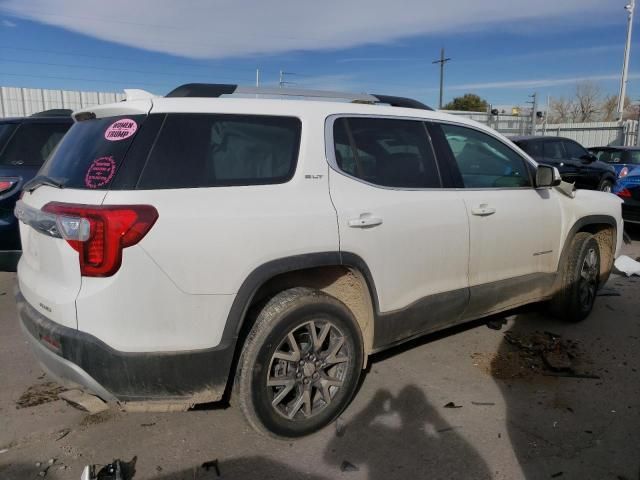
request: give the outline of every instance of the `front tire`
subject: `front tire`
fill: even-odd
[[[293,288],[280,293],[273,297],[260,312],[245,344],[239,361],[234,394],[249,424],[259,432],[284,437],[299,437],[315,432],[333,421],[347,406],[355,392],[363,363],[363,344],[359,327],[352,313],[342,302],[320,291],[306,288]]]
[[[560,287],[551,303],[552,312],[559,318],[574,322],[584,320],[592,310],[599,285],[600,267],[600,253],[598,244],[593,235],[585,232],[579,232],[573,238],[569,247],[568,257],[560,273]]]

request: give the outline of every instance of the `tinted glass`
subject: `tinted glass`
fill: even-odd
[[[564,141],[565,150],[569,158],[575,159],[579,159],[589,153],[583,147],[578,144],[574,142],[568,141]]]
[[[26,123],[19,126],[16,132],[11,138],[0,156],[0,165],[24,166],[41,166],[71,126],[70,124],[56,123],[52,124],[36,123]]]
[[[144,115],[135,115],[86,120],[74,124],[53,154],[42,167],[40,174],[45,175],[61,183],[64,187],[84,189],[105,189],[109,187],[110,183],[122,162],[145,117]]]
[[[623,151],[619,150],[607,148],[608,149],[590,149],[591,153],[595,155],[598,160],[607,163],[623,163]]]
[[[423,123],[418,121],[375,118],[354,117],[337,119],[334,124],[334,137],[336,161],[340,169],[352,176],[380,186],[400,188],[440,188],[440,180],[432,149]]]
[[[528,154],[533,157],[541,157],[544,155],[543,150],[543,142],[537,141],[523,141],[515,143]]]
[[[511,188],[531,186],[530,177],[523,158],[502,142],[487,134],[470,128],[444,124],[442,128],[462,176],[465,188]]]
[[[628,154],[628,163],[639,165],[640,165],[640,151],[629,151]]]
[[[559,140],[549,140],[544,142],[544,156],[552,159],[561,160],[567,158],[564,147],[564,143]]]
[[[0,153],[1,153],[7,141],[18,125],[10,123],[0,124]]]
[[[298,118],[265,116],[194,114],[168,114],[138,184],[138,189],[183,188],[285,183],[292,177],[296,166],[300,141],[301,123]]]

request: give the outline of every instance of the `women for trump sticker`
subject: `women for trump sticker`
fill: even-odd
[[[101,187],[109,183],[115,174],[116,164],[113,158],[105,156],[94,160],[90,165],[85,176],[85,183],[86,187],[93,189]]]
[[[134,135],[138,128],[137,124],[134,120],[125,118],[126,119],[121,119],[111,124],[105,131],[104,138],[109,141],[118,141],[126,139]]]

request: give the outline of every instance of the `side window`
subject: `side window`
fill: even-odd
[[[445,124],[441,126],[462,176],[465,188],[508,188],[527,187],[532,186],[528,170],[522,157],[502,142],[487,134],[470,128]]]
[[[569,158],[578,160],[579,159],[588,153],[584,148],[575,142],[569,141],[564,141],[565,150]]]
[[[564,147],[564,143],[560,140],[546,140],[544,143],[544,156],[553,159],[558,160],[562,160],[567,158]]]
[[[334,122],[334,145],[336,160],[339,168],[350,175],[377,185],[396,188],[437,188],[441,186],[437,167],[425,126],[421,121],[360,117],[340,118]]]
[[[212,114],[168,114],[139,181],[137,189],[187,188],[242,185],[258,185],[284,183],[292,177],[297,163],[301,130],[301,120],[291,117]]]
[[[527,141],[525,142],[518,142],[517,145],[529,155],[533,157],[543,157],[543,142],[537,141]]]
[[[51,124],[35,123],[27,123],[20,126],[9,142],[4,150],[0,159],[0,165],[24,166],[41,166],[72,125],[71,124],[55,123]]]

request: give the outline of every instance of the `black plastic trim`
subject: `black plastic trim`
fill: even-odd
[[[371,94],[375,97],[382,103],[390,104],[388,105],[395,107],[416,109],[432,111],[434,110],[432,108],[414,99],[405,97],[387,95],[375,94]]]
[[[124,401],[159,400],[188,400],[197,394],[206,393],[207,402],[221,398],[226,386],[233,350],[220,346],[210,349],[180,352],[164,352],[134,353],[117,351],[90,334],[60,325],[48,319],[30,305],[18,291],[16,298],[22,323],[31,336],[54,353],[78,366],[106,390],[119,400]],[[51,341],[59,343],[60,347],[55,351],[51,346]],[[43,337],[49,341],[44,343]]]
[[[223,95],[233,94],[238,86],[235,84],[216,84],[194,83],[190,83],[179,86],[165,96],[169,98],[174,97],[186,97],[209,98],[217,98]]]

